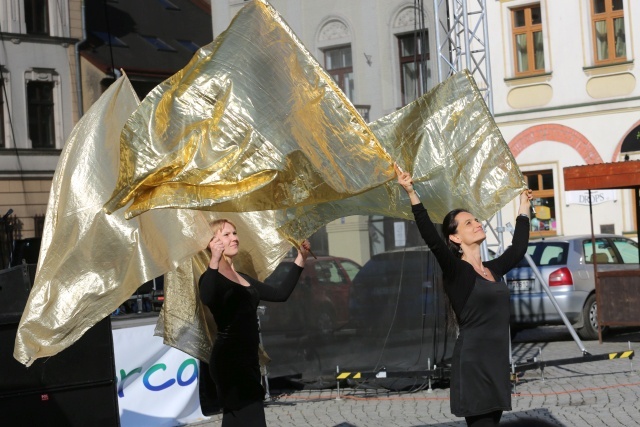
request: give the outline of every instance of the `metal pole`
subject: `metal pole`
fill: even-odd
[[[555,298],[550,290],[549,286],[529,254],[525,252],[525,257],[534,274],[541,284],[544,290],[558,313],[567,327],[574,340],[583,354],[584,356],[589,354],[568,319],[559,306]],[[509,222],[506,227],[509,232],[513,235],[514,229]]]
[[[263,378],[265,391],[265,401],[271,398],[270,394],[268,376],[268,369],[266,365],[261,366],[261,374]],[[264,349],[262,335],[261,330],[261,326],[260,315],[264,314],[266,310],[266,306],[258,306],[257,311],[257,320],[258,326],[259,342],[260,346]]]

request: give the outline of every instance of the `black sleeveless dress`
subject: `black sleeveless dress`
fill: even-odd
[[[454,349],[451,371],[450,398],[451,410],[454,415],[464,417],[480,415],[499,410],[511,410],[511,387],[509,377],[509,329],[510,309],[508,288],[501,278],[523,258],[528,246],[529,228],[528,218],[519,216],[516,220],[516,226],[511,246],[500,256],[492,260],[483,262],[484,268],[490,270],[496,282],[486,280],[479,275],[469,263],[458,258],[451,252],[431,221],[426,210],[421,203],[411,207],[420,233],[436,258],[443,272],[444,288],[458,319],[459,333]]]

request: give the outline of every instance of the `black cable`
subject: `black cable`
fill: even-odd
[[[113,48],[111,41],[112,36],[110,28],[109,13],[108,14],[107,0],[103,0],[105,19],[106,27],[108,38],[109,53],[110,57],[111,67],[111,71],[114,81],[117,80],[115,65],[114,61]]]

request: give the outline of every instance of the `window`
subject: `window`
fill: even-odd
[[[536,4],[512,10],[512,25],[513,43],[515,63],[515,72],[516,76],[537,74],[543,72],[545,68],[541,11],[539,4]]]
[[[361,267],[355,263],[348,261],[342,260],[341,264],[343,268],[351,280],[353,280],[359,271]]]
[[[5,132],[4,117],[5,115],[4,110],[5,106],[4,97],[5,99],[4,92],[4,86],[3,84],[0,88],[0,144],[0,148],[4,148],[5,146]]]
[[[401,71],[401,82],[402,104],[406,105],[413,101],[425,93],[427,89],[426,74],[426,61],[429,60],[428,43],[428,36],[426,32],[398,36],[399,56]]]
[[[626,39],[624,23],[624,19],[623,0],[591,0],[592,12],[592,26],[594,45],[594,56],[596,64],[603,64],[616,62],[620,62],[626,60]]]
[[[201,47],[196,44],[196,43],[190,40],[185,40],[177,39],[176,41],[182,46],[189,51],[189,52],[194,53]]]
[[[322,286],[333,285],[338,285],[343,284],[347,282],[344,277],[342,272],[338,266],[335,261],[318,261],[314,266],[315,271],[318,283],[318,285]]]
[[[349,99],[353,101],[354,91],[353,71],[351,46],[346,46],[344,47],[328,49],[324,51],[325,69]]]
[[[154,36],[147,36],[141,35],[142,38],[152,45],[158,50],[160,51],[175,52],[176,50],[171,46],[162,40]]]
[[[545,170],[543,171],[523,172],[528,186],[533,192],[533,205],[536,211],[534,216],[531,221],[531,236],[535,237],[554,235],[557,233],[556,215],[555,208],[555,197],[553,175],[552,170]]]
[[[40,35],[49,35],[49,19],[48,0],[24,0],[25,17],[27,34]]]
[[[620,238],[613,238],[612,240],[615,247],[621,255],[623,263],[628,264],[638,264],[639,260],[638,244],[632,240]]]
[[[33,148],[55,148],[55,143],[54,103],[53,95],[54,83],[49,81],[27,81],[28,122],[29,136]]]
[[[126,43],[119,38],[109,33],[101,31],[92,31],[92,35],[93,34],[101,40],[104,44],[114,47],[129,47]]]
[[[585,262],[589,264],[593,264],[595,260],[599,264],[619,264],[620,262],[615,252],[611,246],[611,243],[606,239],[595,239],[595,254],[593,250],[592,240],[587,240],[583,241],[583,249],[585,257]]]
[[[158,0],[162,7],[168,10],[176,11],[180,11],[181,9],[176,5],[169,0]]]
[[[0,148],[5,148],[5,94],[6,94],[4,77],[2,72],[4,67],[0,67]]]

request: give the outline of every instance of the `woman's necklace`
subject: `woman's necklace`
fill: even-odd
[[[467,260],[465,259],[466,261],[470,263],[477,273],[478,273],[484,276],[484,277],[488,277],[487,274],[486,270],[484,268],[482,263],[481,262],[479,267],[477,267],[473,264]]]

